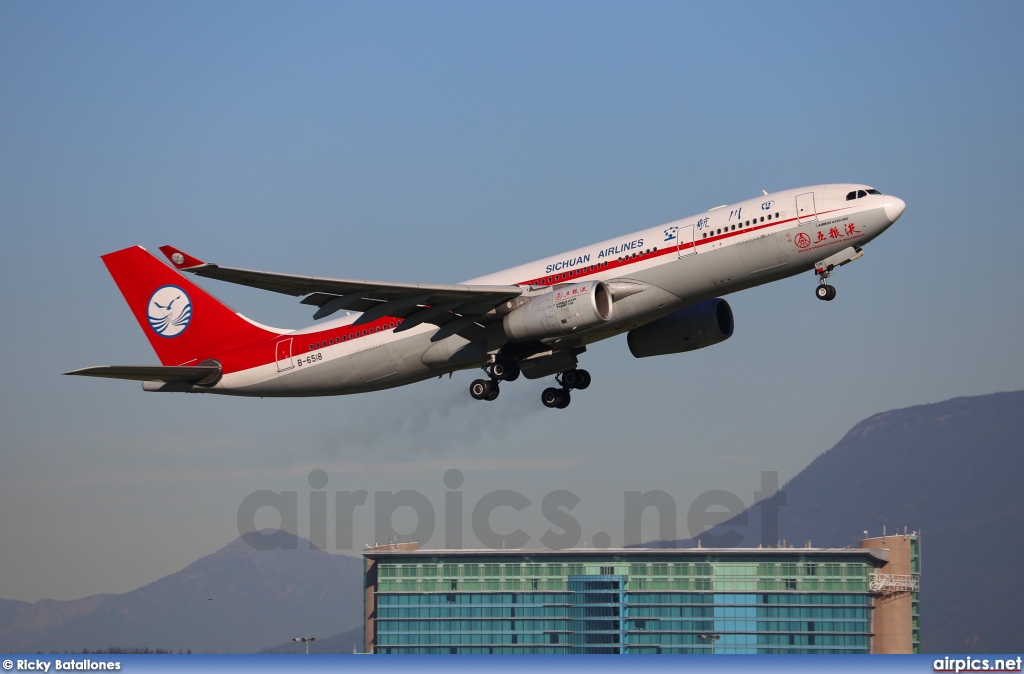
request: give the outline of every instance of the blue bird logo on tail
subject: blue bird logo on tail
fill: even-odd
[[[181,333],[187,328],[192,316],[192,304],[186,292],[178,286],[168,285],[156,290],[150,298],[147,314],[150,327],[159,335],[165,337],[174,337]]]

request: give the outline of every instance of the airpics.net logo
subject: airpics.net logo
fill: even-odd
[[[524,549],[539,542],[545,549],[556,550],[575,548],[585,541],[585,545],[602,550],[613,546],[612,533],[603,530],[584,537],[583,524],[573,513],[583,500],[569,490],[552,490],[539,499],[508,488],[485,492],[475,503],[465,502],[463,489],[465,476],[459,469],[448,469],[443,476],[444,495],[431,501],[425,493],[413,490],[371,492],[364,490],[340,490],[333,493],[333,509],[326,488],[330,480],[326,471],[317,467],[308,474],[308,484],[313,490],[307,496],[308,527],[300,532],[300,499],[298,491],[257,490],[244,498],[237,511],[237,530],[243,541],[256,550],[297,549],[297,539],[279,535],[284,532],[307,536],[313,547],[329,551],[329,513],[334,512],[334,551],[355,550],[354,531],[372,532],[374,542],[415,541],[428,548],[441,523],[444,549],[464,549],[463,540],[466,518],[476,541],[471,546],[493,549]],[[744,502],[736,495],[724,490],[711,490],[698,495],[684,512],[689,538],[698,539],[706,547],[732,548],[742,544],[779,545],[779,509],[786,504],[786,492],[778,490],[778,472],[761,471],[761,489],[754,493],[754,502],[759,504],[758,516],[748,519]],[[643,545],[642,523],[646,513],[657,522],[657,533],[648,540],[678,541],[677,519],[681,512],[673,496],[665,491],[622,491],[622,547],[637,547]],[[712,533],[711,529],[726,521],[730,525]]]
[[[933,671],[958,673],[963,672],[1021,672],[1022,656],[997,659],[965,657],[961,658],[947,656],[943,658],[935,659],[933,663]]]
[[[147,310],[149,325],[159,335],[165,337],[175,337],[184,331],[190,323],[192,316],[192,307],[190,299],[186,292],[180,287],[172,285],[166,285],[156,290],[150,298]]]

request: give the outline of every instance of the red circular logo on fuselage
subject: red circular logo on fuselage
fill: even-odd
[[[795,238],[795,242],[796,246],[802,249],[807,248],[811,244],[811,240],[809,236],[805,233],[799,233]]]

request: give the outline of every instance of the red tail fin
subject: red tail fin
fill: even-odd
[[[163,365],[181,365],[216,357],[221,352],[273,337],[279,333],[258,326],[238,314],[138,245],[102,256],[104,262]]]

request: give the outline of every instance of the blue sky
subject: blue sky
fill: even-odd
[[[750,504],[764,470],[790,478],[864,416],[888,409],[1023,386],[1017,273],[1024,236],[1013,215],[1021,178],[1024,48],[1019,38],[1021,3],[455,3],[6,3],[0,4],[0,212],[6,368],[0,387],[0,597],[31,600],[125,591],[178,569],[235,537],[238,506],[255,489],[297,490],[304,504],[309,470],[326,469],[329,490],[421,491],[441,510],[445,469],[463,470],[466,508],[491,489],[518,489],[534,502],[523,512],[496,515],[495,528],[522,528],[538,540],[548,526],[538,509],[545,493],[572,490],[585,541],[601,530],[622,543],[622,492],[663,488],[679,503],[682,537],[688,505],[703,491],[724,488]],[[494,404],[474,404],[466,390],[473,373],[366,396],[302,400],[256,400],[145,394],[131,383],[59,377],[63,371],[95,364],[157,362],[98,257],[125,246],[171,244],[222,264],[344,277],[452,283],[768,191],[842,180],[868,183],[908,202],[904,218],[836,277],[837,302],[815,301],[810,274],[731,296],[737,335],[722,345],[680,356],[634,361],[621,338],[592,347],[583,361],[596,383],[562,413],[540,407],[541,382],[518,381]],[[297,328],[312,321],[309,310],[289,298],[207,281],[204,286],[245,314],[266,324]],[[372,507],[356,518],[356,545],[372,540]]]

